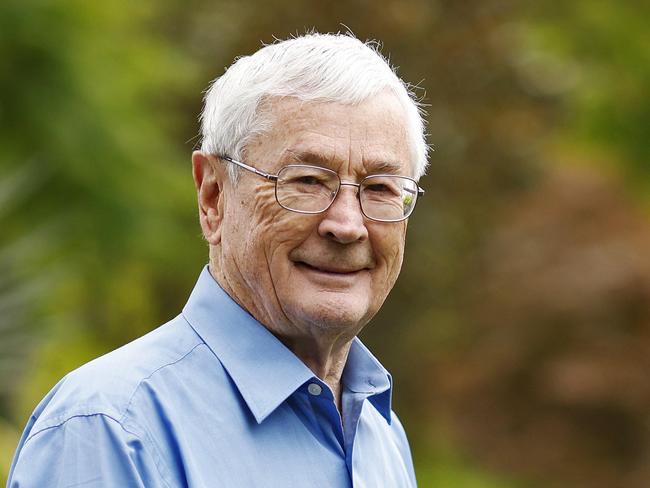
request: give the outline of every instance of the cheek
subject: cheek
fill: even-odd
[[[391,229],[387,232],[385,228],[378,228],[375,234],[375,253],[384,271],[381,277],[377,277],[382,281],[377,285],[391,289],[401,269],[403,258],[405,242],[405,225],[399,228]]]
[[[225,213],[226,217],[223,222],[222,243],[224,256],[232,256],[232,262],[244,275],[248,275],[255,270],[260,269],[260,265],[264,258],[264,248],[265,244],[264,231],[268,224],[262,217],[262,209],[258,207],[256,195],[241,186],[236,191],[229,195],[229,199],[226,204]]]
[[[266,260],[270,265],[280,265],[286,263],[289,252],[306,239],[315,226],[313,217],[289,211],[281,207],[276,201],[273,186],[269,188],[263,188],[253,196],[250,220],[245,224],[251,229],[251,233],[248,237],[250,241],[254,240],[264,248],[263,253]],[[248,225],[252,221],[254,225]]]

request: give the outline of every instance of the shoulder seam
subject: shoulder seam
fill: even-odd
[[[114,417],[113,416],[103,412],[94,412],[96,413],[84,414],[76,414],[65,417],[64,419],[55,424],[44,427],[34,432],[30,432],[29,436],[25,439],[25,444],[31,440],[34,437],[43,432],[60,427],[66,423],[70,420],[77,418],[97,416],[102,416],[112,420],[118,424],[126,431],[133,434],[133,433],[124,428],[119,420]]]
[[[124,410],[118,422],[124,421],[130,408],[134,398],[136,394],[140,388],[143,382],[151,378],[155,374],[165,368],[173,365],[178,363],[184,359],[188,356],[197,348],[205,344],[201,341],[193,346],[192,348],[180,357],[173,361],[160,366],[154,370],[147,376],[142,378],[138,383],[134,389],[133,392],[126,403]]]
[[[117,424],[125,432],[135,437],[142,442],[143,440],[140,435],[128,429],[117,419],[109,414],[98,412],[99,413],[85,414],[80,414],[72,415],[54,425],[50,425],[30,434],[25,441],[23,447],[35,437],[49,430],[59,428],[71,420],[78,418],[103,417],[111,420]],[[168,482],[165,476],[161,471],[160,461],[153,459],[161,479],[167,488],[171,488],[171,486]]]
[[[118,422],[126,432],[132,432],[122,424],[127,422],[127,416],[135,397],[143,382],[150,378],[155,374],[165,368],[178,363],[188,356],[199,347],[205,343],[201,340],[184,354],[175,360],[160,366],[154,370],[147,376],[141,379],[133,391]],[[161,477],[165,482],[168,488],[172,487],[166,482],[165,477],[161,472],[161,464],[164,465],[166,471],[169,471],[164,461],[163,457],[159,448],[148,432],[136,423],[132,421],[128,423],[141,430],[141,435],[132,434],[139,438],[146,437],[152,449],[152,457],[155,457],[154,461]]]
[[[135,395],[144,381],[148,380],[157,372],[167,367],[175,364],[181,361],[190,354],[198,347],[205,344],[200,337],[196,337],[197,340],[187,346],[191,346],[188,350],[178,352],[179,356],[174,359],[157,366],[145,376],[140,377],[134,385],[130,388],[131,392],[125,401],[111,408],[106,408],[106,405],[94,405],[91,403],[76,403],[74,408],[67,408],[63,411],[55,415],[50,414],[40,415],[34,418],[35,423],[45,423],[45,426],[39,428],[36,432],[61,425],[67,420],[76,417],[80,417],[96,415],[103,415],[116,421],[122,423],[125,419],[126,415]],[[82,406],[86,411],[81,411]],[[68,377],[67,374],[62,381]]]

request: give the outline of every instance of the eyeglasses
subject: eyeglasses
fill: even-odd
[[[222,159],[267,179],[275,182],[275,196],[279,205],[290,211],[306,214],[316,214],[324,212],[332,205],[341,187],[345,185],[357,187],[357,195],[363,215],[370,220],[381,222],[398,222],[407,219],[413,211],[418,197],[425,193],[411,177],[385,174],[369,175],[359,183],[343,182],[335,171],[317,166],[303,165],[288,165],[281,168],[277,175],[270,174],[226,156],[217,156]]]

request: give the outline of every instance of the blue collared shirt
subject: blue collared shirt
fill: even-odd
[[[19,443],[7,486],[12,488],[75,487],[235,487],[408,488],[416,485],[408,443],[402,426],[391,409],[391,377],[358,339],[354,339],[342,377],[342,417],[336,408],[331,390],[271,333],[231,299],[212,278],[206,266],[181,315],[143,337],[76,370],[62,379],[36,408]]]

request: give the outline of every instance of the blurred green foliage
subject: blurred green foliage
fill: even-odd
[[[0,124],[0,219],[0,306],[2,310],[0,352],[0,415],[18,428],[28,413],[58,377],[92,357],[140,335],[176,312],[183,300],[172,284],[177,280],[190,282],[204,257],[195,222],[192,185],[188,175],[188,147],[169,137],[174,125],[169,101],[177,91],[184,92],[197,72],[177,48],[147,27],[154,20],[153,3],[65,1],[9,1],[0,5],[0,54],[2,58]],[[6,468],[11,450],[3,450],[2,466]],[[182,248],[182,258],[174,259]]]
[[[562,115],[557,128],[557,137],[565,150],[587,152],[604,164],[612,164],[626,172],[629,179],[642,192],[647,194],[650,187],[650,149],[647,143],[647,129],[650,125],[650,98],[647,93],[650,82],[650,34],[647,27],[647,19],[650,15],[650,2],[644,1],[618,2],[610,0],[595,3],[584,0],[564,2],[550,0],[531,4],[523,41],[526,46],[531,67],[547,81],[546,87],[565,95]],[[605,156],[597,157],[605,151]]]
[[[394,0],[326,3],[313,0],[240,3],[225,0],[84,2],[80,0],[6,0],[0,4],[0,410],[0,481],[5,477],[23,424],[40,398],[69,370],[150,330],[178,313],[208,253],[198,227],[189,161],[203,89],[235,56],[254,52],[261,43],[313,28],[325,32],[352,29],[359,38],[378,38],[404,78],[425,86],[433,165],[421,183],[428,191],[411,221],[404,271],[387,304],[362,337],[393,372],[397,385],[395,405],[410,434],[420,485],[466,488],[577,487],[642,487],[650,483],[647,426],[650,396],[642,380],[645,357],[650,357],[650,278],[648,217],[626,188],[645,198],[650,193],[646,128],[650,125],[650,42],[644,21],[650,9],[648,2],[558,2]]]

